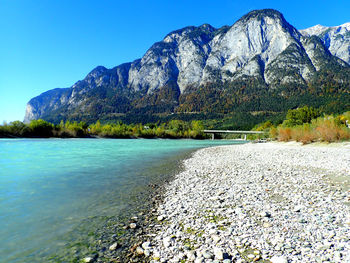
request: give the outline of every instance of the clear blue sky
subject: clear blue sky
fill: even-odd
[[[98,65],[103,65],[109,68],[141,57],[154,42],[159,41],[169,32],[190,25],[198,26],[205,23],[218,27],[225,25],[231,25],[243,15],[254,9],[273,8],[283,13],[288,22],[298,29],[302,29],[318,24],[329,26],[339,25],[350,21],[350,0],[327,1],[299,0],[290,1],[212,0],[129,0],[125,1],[117,0],[0,0],[0,123],[4,121],[23,120],[26,103],[33,97],[47,90],[59,87],[63,88],[72,86],[76,81],[84,78],[88,72]]]

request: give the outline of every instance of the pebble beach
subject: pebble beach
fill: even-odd
[[[158,205],[152,222],[146,227],[143,242],[134,250],[139,257],[151,262],[262,262],[284,263],[291,262],[350,262],[350,144],[341,144],[334,146],[304,146],[292,144],[270,142],[266,143],[214,147],[198,150],[189,158],[183,161],[184,169],[175,176],[165,187],[162,200]]]

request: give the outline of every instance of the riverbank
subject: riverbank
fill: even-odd
[[[350,262],[350,215],[349,201],[350,147],[308,146],[274,143],[265,143],[215,147],[199,150],[183,163],[184,169],[166,186],[163,201],[158,206],[153,222],[146,227],[143,243],[134,248],[134,252],[140,255],[140,260],[149,260],[153,262],[277,262]]]

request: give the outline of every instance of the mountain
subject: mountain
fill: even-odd
[[[348,27],[343,25],[335,28],[317,27],[299,31],[287,22],[280,12],[270,9],[252,11],[244,16],[231,26],[225,26],[217,29],[207,24],[197,27],[191,26],[169,33],[163,40],[152,45],[142,58],[110,69],[100,66],[91,71],[83,80],[76,82],[71,88],[50,90],[30,100],[26,109],[25,121],[41,118],[57,123],[62,119],[91,121],[106,120],[143,121],[175,115],[187,116],[185,118],[206,118],[212,114],[230,114],[242,112],[254,115],[269,112],[273,114],[283,112],[290,108],[305,104],[319,107],[323,105],[330,110],[334,107],[338,110],[349,107],[350,76],[349,53],[344,52],[350,49]]]
[[[317,25],[313,27],[305,29],[299,31],[305,36],[318,36],[322,40],[324,44],[333,55],[339,57],[350,65],[350,23],[346,23],[339,26],[332,27],[328,27],[320,25]]]

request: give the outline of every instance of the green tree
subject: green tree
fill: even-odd
[[[32,135],[32,136],[39,137],[49,137],[53,136],[53,131],[54,127],[53,124],[50,123],[41,119],[37,120],[32,120],[29,124],[30,131]]]
[[[320,111],[312,107],[304,106],[305,107],[295,109],[293,110],[288,110],[286,117],[286,119],[283,123],[282,125],[286,127],[290,127],[298,125],[302,125],[304,123],[310,123],[312,119],[314,119],[320,116]]]

